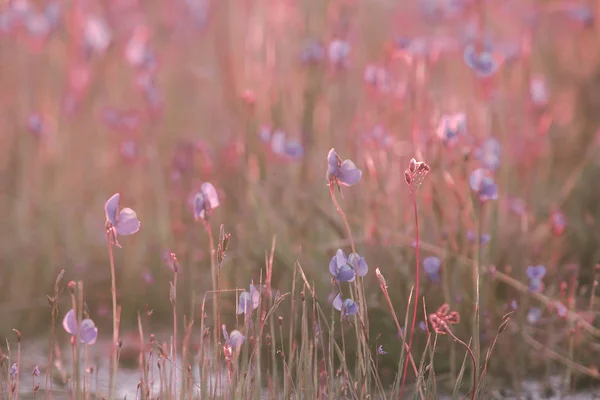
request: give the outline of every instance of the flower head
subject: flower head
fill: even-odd
[[[194,217],[196,221],[202,220],[207,221],[210,214],[212,210],[220,205],[217,193],[215,188],[210,182],[206,182],[201,185],[200,191],[196,195],[194,199]]]
[[[466,134],[467,128],[466,113],[453,113],[455,114],[443,115],[441,118],[437,127],[436,134],[440,140],[441,139],[444,144],[451,147],[458,141],[459,137]]]
[[[258,308],[260,301],[260,295],[259,291],[251,283],[249,292],[244,290],[240,295],[238,305],[237,314],[245,314],[250,313],[254,309]]]
[[[130,208],[124,208],[119,211],[119,204],[120,194],[116,192],[105,204],[105,214],[108,227],[114,236],[116,244],[120,247],[116,237],[119,235],[131,235],[137,232],[140,228],[141,223],[138,219],[135,211]]]
[[[496,138],[490,137],[485,140],[481,146],[481,147],[476,150],[476,157],[481,163],[484,167],[491,171],[495,171],[499,168],[500,164],[501,152],[501,144]]]
[[[542,265],[538,265],[534,266],[527,266],[527,275],[529,279],[529,290],[532,292],[538,292],[542,290],[543,286],[543,278],[546,273],[546,268]]]
[[[464,60],[468,67],[472,69],[476,74],[478,76],[483,78],[492,76],[498,71],[499,65],[491,51],[485,50],[477,52],[474,45],[469,45],[465,47],[463,55]]]
[[[339,293],[333,301],[333,307],[337,310],[341,312],[343,316],[348,316],[353,315],[358,313],[359,307],[357,303],[350,299],[343,300],[341,293]]]
[[[384,350],[382,345],[379,345],[377,349],[377,354],[380,355],[384,355],[388,354],[388,352]]]
[[[423,267],[430,280],[434,283],[440,283],[439,273],[441,265],[441,260],[437,257],[432,256],[426,257],[423,261]]]
[[[331,260],[329,266],[329,270],[338,282],[353,282],[357,274],[360,276],[365,276],[368,271],[368,266],[364,258],[355,253],[351,253],[347,258],[342,249],[338,249],[337,253]]]
[[[471,189],[476,192],[478,196],[480,201],[483,202],[490,200],[496,200],[498,197],[497,186],[489,172],[482,168],[480,168],[473,171],[470,176],[469,181]]]
[[[98,330],[94,322],[90,319],[85,319],[81,321],[81,325],[78,325],[74,309],[69,310],[64,318],[62,324],[65,331],[73,336],[75,336],[79,333],[81,343],[85,344],[90,345],[94,344],[97,340]]]
[[[527,316],[527,320],[530,324],[534,324],[538,322],[539,321],[541,317],[542,312],[541,308],[533,307],[529,309]]]
[[[484,246],[489,243],[491,239],[491,235],[486,233],[482,233],[480,237],[480,242],[482,246]],[[472,243],[476,243],[477,241],[477,237],[476,235],[473,231],[469,230],[466,233],[466,237],[468,241]]]
[[[338,185],[351,186],[359,182],[363,172],[349,159],[342,161],[333,147],[329,152],[327,157],[328,167],[326,178],[329,182],[336,182]]]
[[[15,363],[11,366],[10,371],[10,373],[11,377],[15,378],[18,373],[19,369],[17,363]]]
[[[350,45],[347,41],[339,39],[335,39],[330,42],[328,49],[328,57],[330,62],[337,67],[345,67],[348,61],[348,57],[351,49]]]
[[[222,324],[222,332],[224,337],[225,343],[223,347],[225,357],[227,360],[231,360],[234,350],[238,350],[244,342],[246,338],[239,330],[233,330],[229,335],[227,332],[226,326]]]

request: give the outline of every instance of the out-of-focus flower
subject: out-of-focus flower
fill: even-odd
[[[343,299],[340,292],[333,301],[333,307],[337,310],[341,312],[343,316],[349,316],[357,314],[359,310],[359,307],[357,303],[350,299]]]
[[[347,41],[339,39],[335,39],[330,42],[328,49],[328,56],[329,60],[334,66],[339,67],[344,67],[347,65],[350,52],[351,48],[349,43]]]
[[[527,266],[527,275],[529,279],[529,290],[532,292],[538,292],[542,290],[543,286],[543,278],[546,274],[546,270],[545,266],[541,265],[534,266]]]
[[[539,308],[535,307],[531,307],[528,312],[527,317],[527,319],[528,323],[533,324],[537,323],[540,319],[541,318],[542,310]]]
[[[246,337],[238,330],[233,330],[229,335],[227,332],[226,326],[222,324],[222,331],[226,346],[227,346],[231,349],[238,349],[245,341]]]
[[[251,284],[249,291],[243,291],[240,295],[239,299],[238,304],[237,314],[247,314],[258,307],[260,303],[260,294],[254,285]]]
[[[279,157],[291,160],[300,160],[304,154],[304,149],[301,143],[292,139],[289,139],[287,134],[279,129],[272,132],[270,128],[265,126],[259,132],[259,136],[262,141],[269,145],[272,152]]]
[[[98,334],[98,330],[94,323],[91,319],[86,319],[82,320],[80,325],[78,325],[76,316],[75,311],[72,309],[68,311],[63,320],[62,324],[65,331],[73,336],[79,334],[81,343],[88,345],[92,345],[96,342]]]
[[[489,243],[491,239],[491,235],[486,233],[482,233],[480,239],[481,245],[484,246]],[[466,234],[466,237],[468,241],[472,243],[476,243],[477,242],[477,238],[476,234],[472,231],[468,230]]]
[[[441,265],[441,260],[437,257],[432,256],[426,257],[423,261],[423,267],[425,271],[431,282],[435,283],[439,283],[440,281],[439,273]]]
[[[362,171],[356,167],[353,161],[348,159],[343,161],[340,158],[333,148],[329,152],[327,157],[328,167],[326,178],[329,183],[335,181],[338,185],[351,186],[359,182],[362,175]]]
[[[542,77],[533,77],[530,82],[529,89],[530,97],[533,104],[538,107],[543,107],[548,103],[549,97],[547,85],[546,80]]]
[[[338,282],[353,282],[357,275],[362,277],[366,275],[368,271],[368,266],[364,258],[355,253],[351,253],[347,258],[342,249],[338,249],[336,255],[331,260],[329,266],[329,270]],[[358,269],[355,269],[356,265]]]
[[[453,114],[443,115],[440,120],[437,127],[436,133],[438,137],[445,145],[452,146],[458,141],[459,137],[465,135],[467,130],[467,122],[465,113],[455,113]]]
[[[500,164],[502,146],[498,140],[492,137],[488,137],[490,138],[485,139],[481,146],[476,150],[475,155],[477,159],[481,162],[482,166],[490,170],[491,171],[495,171],[499,168]]]
[[[17,363],[15,363],[11,366],[10,370],[10,374],[12,378],[15,378],[18,373],[19,369]]]
[[[385,355],[389,353],[383,349],[383,345],[379,345],[377,349],[377,354],[380,355]]]
[[[483,202],[490,200],[496,200],[498,197],[497,186],[489,172],[482,168],[480,168],[473,171],[470,176],[469,181],[471,189],[477,194],[480,201]]]
[[[207,221],[212,210],[216,208],[220,205],[218,196],[215,188],[210,182],[206,182],[201,185],[200,191],[196,195],[194,199],[194,217],[196,221],[202,220]]]
[[[97,16],[90,15],[85,19],[83,29],[83,35],[85,44],[93,51],[99,54],[103,54],[106,51],[110,44],[112,39],[112,33],[105,20]]]
[[[324,59],[325,55],[325,49],[323,45],[319,40],[315,39],[311,39],[304,47],[301,54],[301,62],[308,64],[315,64],[320,63]]]
[[[466,64],[470,68],[476,73],[476,75],[483,78],[492,76],[499,70],[499,64],[495,58],[493,53],[489,50],[477,51],[474,45],[467,45],[464,50],[463,57]]]
[[[557,236],[561,236],[564,232],[567,224],[567,221],[565,216],[562,212],[558,211],[554,211],[551,213],[550,220],[551,224],[553,233]]]

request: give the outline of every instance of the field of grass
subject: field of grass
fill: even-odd
[[[484,399],[524,393],[523,381],[553,382],[560,395],[583,390],[599,380],[600,326],[596,302],[600,256],[600,135],[600,1],[529,0],[0,0],[0,239],[0,336],[3,340],[0,368],[1,397],[117,398],[126,368],[139,368],[139,382],[132,379],[130,391],[140,398],[248,398],[297,399],[462,397]],[[33,364],[26,343],[44,343]],[[107,382],[92,384],[100,363]]]

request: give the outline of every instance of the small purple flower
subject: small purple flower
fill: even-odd
[[[484,167],[491,171],[495,171],[499,168],[500,164],[501,152],[501,144],[496,138],[490,137],[485,140],[481,146],[481,147],[476,150],[475,155]]]
[[[140,228],[141,224],[137,217],[135,211],[130,208],[124,208],[119,211],[119,204],[120,194],[116,192],[105,204],[105,215],[110,228],[114,235],[116,245],[120,247],[116,237],[119,235],[131,235],[137,232]]]
[[[468,67],[475,71],[476,75],[480,77],[489,77],[495,74],[499,68],[499,65],[491,51],[485,50],[477,52],[474,45],[469,45],[465,47],[463,55],[464,60]]]
[[[481,245],[484,246],[489,243],[491,239],[491,235],[489,234],[482,234],[480,238]],[[476,235],[473,231],[469,230],[468,230],[466,234],[466,237],[468,241],[472,243],[476,243]]]
[[[529,290],[532,292],[539,292],[543,287],[543,278],[546,273],[546,268],[542,265],[538,265],[534,266],[527,266],[527,275],[529,279]]]
[[[222,332],[227,346],[232,347],[230,348],[236,349],[240,347],[245,341],[246,337],[240,332],[237,330],[233,330],[229,335],[227,332],[226,326],[222,324]]]
[[[428,331],[427,330],[427,325],[425,321],[420,321],[418,324],[419,329],[423,331],[424,332]]]
[[[10,374],[12,378],[15,378],[19,371],[17,363],[15,363],[11,366],[10,370]]]
[[[302,51],[301,58],[301,62],[308,64],[316,64],[320,62],[324,59],[325,55],[325,50],[323,45],[320,41],[316,39],[312,39],[307,43]]]
[[[329,270],[338,282],[353,282],[357,274],[362,277],[366,275],[368,271],[368,266],[364,258],[355,253],[351,253],[347,258],[342,249],[338,249],[335,256],[331,260],[329,266]],[[357,270],[354,269],[357,265]]]
[[[286,133],[280,130],[275,130],[271,135],[270,131],[263,128],[260,133],[260,137],[267,142],[270,142],[270,146],[273,153],[278,156],[295,160],[301,159],[304,153],[303,146],[298,142],[288,138]]]
[[[489,172],[482,168],[480,168],[473,171],[470,176],[469,181],[471,189],[476,192],[478,196],[480,201],[483,202],[490,200],[496,200],[498,197],[497,186]]]
[[[388,352],[384,350],[382,345],[379,345],[377,349],[377,354],[380,355],[384,355],[388,354]]]
[[[561,317],[565,317],[567,315],[568,311],[567,307],[561,302],[557,301],[555,301],[554,306],[558,315]]]
[[[426,257],[423,261],[423,267],[430,280],[434,283],[439,283],[440,281],[439,273],[441,265],[441,260],[437,257],[432,256]]]
[[[338,185],[351,186],[359,182],[362,175],[362,171],[356,167],[353,161],[349,160],[349,159],[342,161],[333,147],[329,152],[327,158],[328,164],[328,168],[326,176],[327,181],[330,182],[335,181]]]
[[[31,134],[37,138],[41,138],[46,134],[45,123],[44,119],[41,114],[37,113],[30,113],[27,118],[27,127]]]
[[[200,191],[196,195],[194,199],[194,217],[196,221],[202,220],[207,221],[210,214],[212,210],[220,205],[217,193],[215,188],[210,182],[206,182],[201,185]]]
[[[38,365],[34,366],[32,374],[32,375],[37,377],[37,376],[41,375],[39,374],[41,373]]]
[[[455,113],[453,114],[443,115],[440,120],[437,127],[436,133],[439,139],[441,139],[444,144],[451,147],[458,141],[459,137],[466,134],[467,129],[466,113]]]
[[[79,333],[81,342],[87,345],[91,345],[95,343],[97,339],[98,330],[94,322],[90,319],[85,319],[82,321],[80,326],[78,326],[75,311],[72,309],[68,311],[63,320],[62,324],[65,331],[75,337]]]
[[[258,308],[260,301],[260,294],[259,292],[252,283],[250,286],[250,291],[244,291],[241,293],[239,298],[237,314],[248,314],[254,309]]]
[[[553,232],[555,235],[560,236],[564,233],[566,227],[567,221],[567,220],[564,214],[560,211],[553,211],[551,214],[550,218]]]
[[[343,316],[348,316],[353,315],[358,313],[359,307],[357,303],[350,299],[343,300],[341,292],[333,299],[333,307],[337,310],[341,312]]]
[[[538,322],[539,321],[541,317],[542,311],[540,308],[535,307],[531,307],[528,312],[527,316],[527,320],[530,324],[534,324]]]
[[[526,211],[526,205],[525,201],[519,198],[510,198],[508,199],[509,203],[509,209],[516,215],[521,217],[525,215]]]

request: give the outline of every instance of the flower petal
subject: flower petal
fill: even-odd
[[[362,174],[361,170],[357,168],[353,161],[349,160],[345,160],[341,165],[340,171],[340,175],[339,177],[340,183],[346,186],[351,186],[359,182],[361,178]]]
[[[362,277],[366,275],[368,272],[368,265],[365,260],[364,257],[361,257],[357,255],[358,259],[357,260],[358,269],[357,270],[357,275]]]
[[[247,313],[251,311],[251,302],[250,293],[246,291],[243,291],[240,295],[238,303],[238,306],[237,315]]]
[[[339,282],[353,282],[355,279],[356,274],[355,273],[354,267],[349,264],[344,264],[343,266],[339,268],[336,278]]]
[[[106,202],[104,207],[106,219],[113,225],[117,225],[117,218],[120,194],[116,193]]]
[[[340,172],[339,165],[339,158],[337,154],[334,149],[333,147],[329,152],[327,157],[328,167],[328,176],[331,175],[335,176],[335,177],[339,176]]]
[[[77,322],[75,313],[76,312],[72,309],[68,311],[64,317],[62,324],[66,332],[72,335],[76,335],[77,333]]]
[[[330,262],[329,266],[329,270],[330,272],[334,277],[337,276],[338,268],[337,258],[337,254],[334,256],[333,256]],[[337,250],[340,251],[342,250]]]
[[[250,287],[250,298],[252,306],[253,310],[254,309],[258,308],[260,301],[260,293],[256,288],[255,286],[251,284]]]
[[[333,302],[333,306],[336,310],[341,311],[342,309],[343,304],[342,295],[340,292],[334,299]]]
[[[229,344],[232,348],[238,348],[243,344],[245,340],[245,336],[240,332],[238,330],[234,330],[230,333],[230,337]]]
[[[94,323],[91,319],[86,319],[81,322],[80,337],[80,341],[85,344],[90,345],[94,344],[96,342],[98,334],[98,330]]]
[[[202,184],[200,191],[204,196],[205,200],[210,208],[210,209],[214,209],[220,205],[216,189],[211,183],[207,182]]]
[[[130,235],[136,233],[140,228],[141,224],[137,217],[136,212],[129,208],[125,208],[120,211],[117,223],[115,226],[117,233],[121,235]]]
[[[338,249],[335,256],[337,267],[336,271],[349,261],[342,249]]]
[[[346,299],[344,302],[344,307],[346,316],[347,315],[353,315],[358,313],[359,308],[357,303],[350,299]]]

